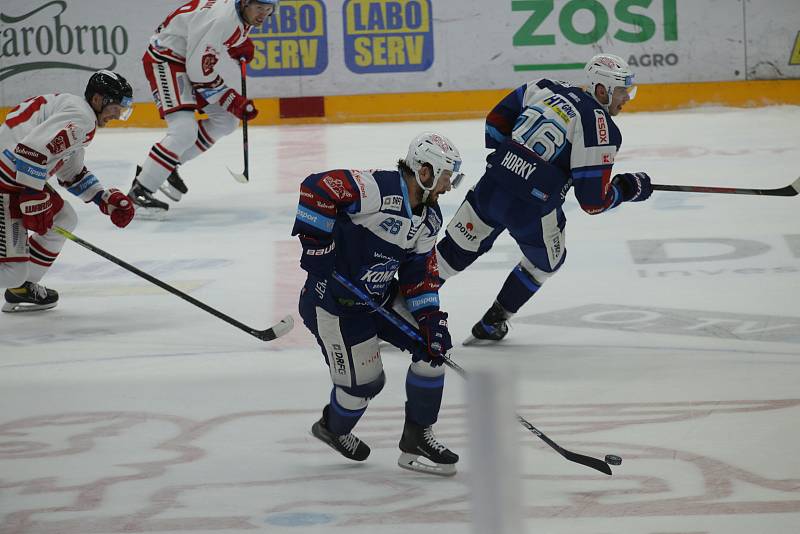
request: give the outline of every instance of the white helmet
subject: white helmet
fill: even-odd
[[[451,183],[452,187],[456,188],[464,176],[459,171],[462,161],[459,151],[448,138],[431,132],[425,132],[415,137],[410,144],[405,162],[414,173],[416,181],[423,191],[423,201],[427,199],[428,195],[436,186],[443,172],[452,171]],[[425,162],[433,168],[433,182],[428,187],[422,183],[419,172]]]
[[[594,89],[599,84],[604,86],[609,94],[609,102],[601,105],[608,110],[613,92],[616,87],[625,87],[628,92],[631,100],[635,97],[636,89],[634,82],[635,75],[625,60],[616,55],[610,54],[598,54],[591,58],[584,68],[585,73],[590,86],[591,94],[594,95]]]

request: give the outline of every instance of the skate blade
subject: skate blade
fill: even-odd
[[[487,339],[480,339],[470,335],[462,342],[462,346],[484,346],[493,345],[499,342],[499,341]]]
[[[180,191],[173,187],[167,182],[166,182],[160,186],[159,189],[163,194],[171,200],[175,202],[180,201],[183,195]]]
[[[167,218],[168,210],[161,209],[155,208],[150,208],[138,206],[137,205],[135,213],[135,218],[137,219],[144,220],[163,221]]]
[[[398,466],[404,469],[421,473],[446,477],[453,476],[457,473],[455,464],[437,464],[432,462],[428,463],[421,462],[419,455],[407,453],[402,453],[398,459]]]
[[[2,311],[8,313],[18,313],[40,311],[53,308],[58,304],[56,302],[41,305],[25,303],[7,303],[2,306]]]

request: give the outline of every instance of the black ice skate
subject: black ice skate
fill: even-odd
[[[180,201],[183,195],[188,194],[188,188],[178,173],[177,168],[168,176],[166,183],[165,181],[159,188],[162,193],[172,200],[176,202]]]
[[[506,311],[499,303],[495,301],[490,309],[484,315],[480,321],[473,326],[470,337],[463,342],[465,346],[477,343],[480,341],[494,342],[502,340],[507,334],[509,329],[507,320],[512,314]]]
[[[323,411],[322,418],[313,424],[311,431],[312,435],[336,450],[346,458],[357,461],[362,461],[366,460],[371,451],[369,447],[353,434],[337,435],[332,433],[327,427],[327,423],[329,406],[326,406]]]
[[[169,208],[168,204],[159,200],[154,197],[152,192],[139,183],[137,179],[134,179],[133,183],[128,195],[133,201],[136,206],[137,212],[137,216],[144,216],[141,218],[161,219],[165,215]],[[141,167],[137,166],[136,177],[141,173]]]
[[[10,288],[5,291],[5,302],[1,311],[11,313],[44,310],[56,307],[59,297],[58,293],[39,284],[31,282],[25,282],[22,286],[15,288]]]
[[[398,465],[402,468],[414,471],[442,476],[453,476],[456,472],[455,464],[459,461],[459,456],[451,451],[434,436],[432,426],[423,427],[406,419],[402,437],[399,443],[399,447],[402,452],[398,460]],[[422,457],[428,461],[420,461]]]

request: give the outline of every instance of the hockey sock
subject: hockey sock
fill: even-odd
[[[507,311],[513,314],[517,312],[533,295],[541,287],[541,283],[537,282],[528,272],[518,264],[509,275],[497,297],[497,302]]]
[[[353,410],[344,407],[337,401],[336,386],[331,390],[330,403],[330,408],[328,411],[327,428],[334,434],[339,435],[344,435],[350,433],[366,410],[366,405],[362,408]]]
[[[434,377],[427,377],[419,375],[409,369],[407,374],[406,385],[407,400],[405,406],[406,417],[413,422],[423,426],[430,426],[437,421],[442,399],[444,383],[444,374]]]

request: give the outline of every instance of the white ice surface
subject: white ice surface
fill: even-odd
[[[388,383],[355,430],[374,450],[364,464],[349,463],[308,434],[330,392],[329,378],[319,350],[295,311],[303,276],[298,266],[298,246],[290,236],[299,182],[311,172],[334,168],[391,168],[416,132],[433,128],[451,137],[464,155],[469,187],[481,175],[484,157],[482,121],[250,128],[251,183],[236,184],[224,168],[243,168],[239,131],[181,170],[190,190],[164,222],[135,220],[126,230],[117,229],[93,206],[72,201],[82,218],[75,234],[259,330],[291,312],[299,324],[283,339],[265,344],[69,241],[45,282],[62,293],[60,305],[51,312],[0,316],[0,529],[1,533],[240,532],[379,534],[470,531],[469,485],[473,462],[466,437],[464,382],[449,373],[437,435],[462,456],[457,477],[443,479],[410,473],[396,467],[397,443],[402,426],[406,355],[390,348],[383,352]],[[514,319],[508,340],[494,349],[456,347],[453,358],[467,369],[500,353],[511,356],[517,368],[520,413],[564,447],[598,457],[611,452],[625,457],[611,478],[564,460],[528,431],[518,426],[526,532],[556,534],[749,534],[754,533],[797,534],[800,523],[800,199],[656,192],[647,203],[625,205],[612,213],[589,217],[568,197],[567,264]],[[788,185],[800,174],[800,107],[742,110],[714,108],[686,112],[627,114],[618,118],[625,140],[616,171],[647,170],[656,183],[772,188]],[[489,305],[519,256],[512,241],[502,236],[494,250],[441,291],[455,340],[461,340]],[[135,167],[162,131],[100,130],[88,153],[88,164],[105,183],[127,191]],[[665,243],[660,263],[641,263],[641,240],[700,240]],[[463,198],[466,187],[441,199],[447,221]]]

